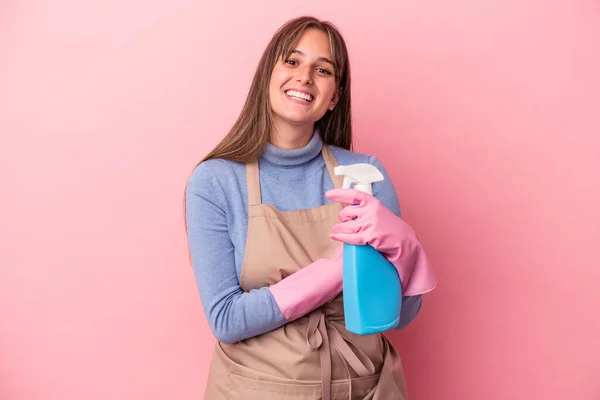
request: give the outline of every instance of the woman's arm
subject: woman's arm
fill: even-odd
[[[189,249],[194,272],[203,307],[212,331],[220,342],[231,343],[259,335],[277,328],[288,322],[304,315],[335,297],[341,290],[342,269],[341,252],[336,253],[331,259],[320,259],[271,286],[245,292],[241,289],[235,265],[234,246],[229,235],[224,194],[220,190],[210,170],[201,164],[193,173],[188,182],[186,194],[186,217]]]
[[[186,193],[186,216],[188,243],[193,270],[201,300],[210,328],[218,340],[228,344],[278,328],[287,322],[278,307],[267,287],[247,292],[241,290],[236,270],[234,255],[234,246],[230,238],[223,195],[215,183],[213,175],[202,163],[194,171],[188,182]]]

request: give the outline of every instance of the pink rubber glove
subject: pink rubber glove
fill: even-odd
[[[269,289],[286,320],[290,322],[305,315],[339,295],[342,290],[342,270],[343,246],[339,245],[334,254],[328,259],[319,259],[269,287]]]
[[[387,208],[377,199],[369,194],[352,189],[337,189],[326,192],[326,198],[347,205],[339,214],[341,223],[335,225],[330,237],[335,240],[354,245],[362,245],[369,244],[384,255],[396,268],[400,277],[404,296],[418,295],[433,290],[437,284],[427,256],[416,236],[414,230],[400,218]]]

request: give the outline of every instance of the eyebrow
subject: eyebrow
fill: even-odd
[[[335,66],[335,64],[329,59],[325,57],[320,57],[319,56],[318,61],[323,61],[328,63],[332,65],[333,66]],[[298,54],[302,56],[306,56],[305,55],[302,51],[298,50],[293,50],[292,49],[291,54]]]

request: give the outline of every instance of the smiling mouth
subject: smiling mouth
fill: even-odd
[[[293,90],[289,90],[285,92],[287,96],[296,100],[303,101],[308,103],[312,102],[314,98],[312,95],[300,92]]]

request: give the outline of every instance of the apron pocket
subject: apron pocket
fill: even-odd
[[[311,381],[304,383],[296,381],[288,383],[276,382],[246,377],[230,372],[232,399],[249,400],[319,400],[321,397],[321,383]]]
[[[277,382],[245,377],[234,373],[230,373],[232,399],[255,400],[322,400],[322,386],[321,382],[309,381],[303,383],[299,381],[295,381],[288,383]],[[353,387],[352,391],[353,395],[353,399],[363,399],[370,394],[373,394],[379,380],[379,375],[352,379]],[[332,383],[331,392],[332,400],[347,400],[349,387],[347,379],[342,381],[336,381]],[[398,396],[392,398],[395,400],[402,398]]]

